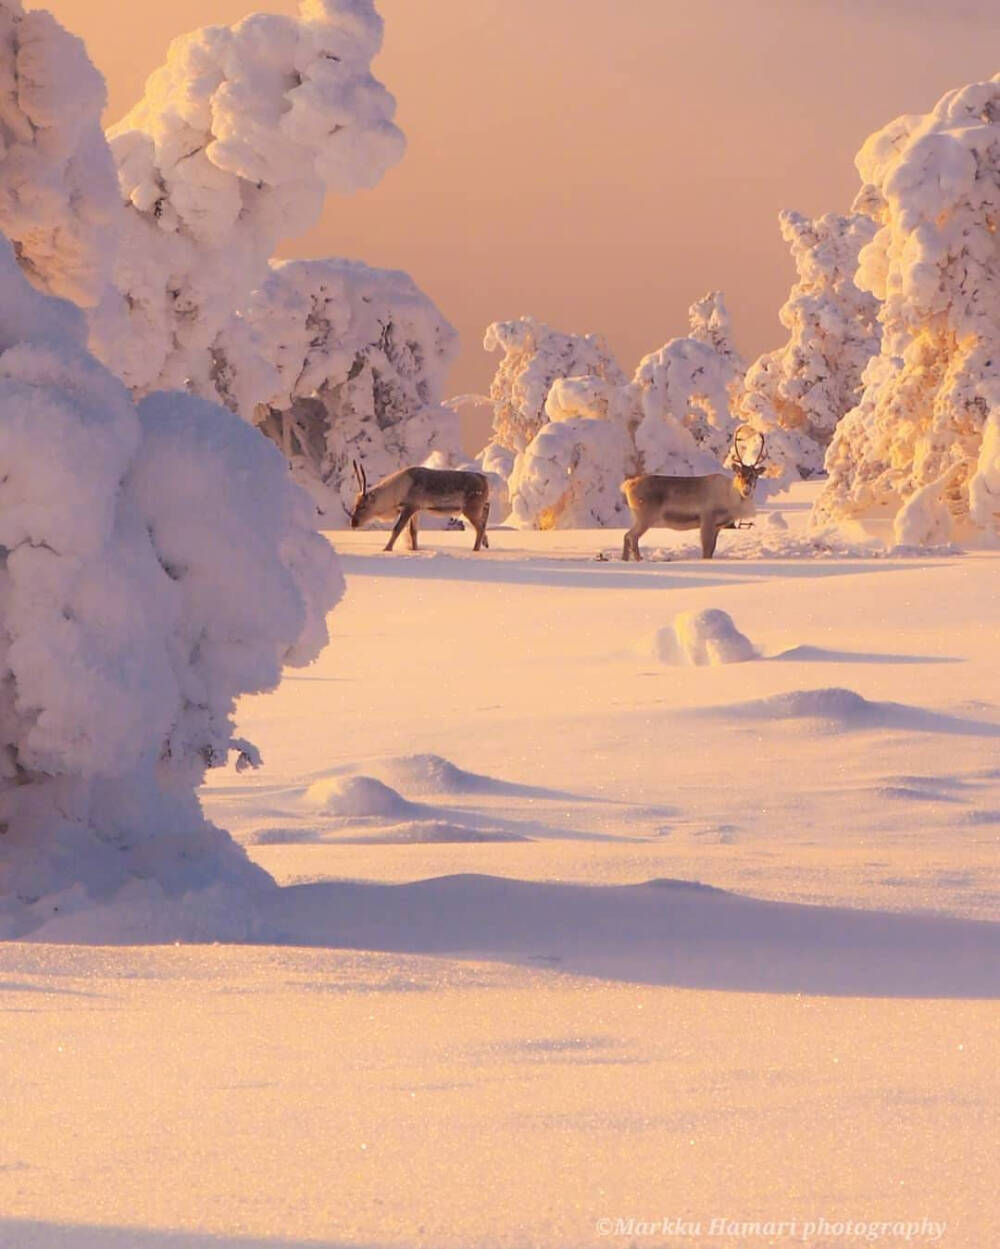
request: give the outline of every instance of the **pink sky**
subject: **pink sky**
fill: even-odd
[[[374,191],[328,202],[322,221],[308,236],[289,242],[282,255],[342,255],[409,271],[460,330],[464,351],[452,377],[452,392],[487,388],[494,361],[480,349],[486,323],[529,313],[565,330],[604,333],[629,373],[642,355],[686,330],[686,306],[707,290],[720,287],[727,294],[738,347],[749,357],[783,340],[776,314],[792,279],[792,266],[777,229],[777,213],[786,206],[811,214],[848,209],[858,184],[852,157],[868,134],[902,112],[926,112],[946,89],[998,72],[1000,5],[991,0],[394,0],[378,0],[387,34],[375,71],[395,95],[409,150]],[[117,0],[52,0],[45,6],[85,40],[110,86],[109,122],[127,110],[174,35],[200,25],[231,21],[255,9],[294,13],[293,0],[255,5],[247,0],[172,0],[171,5],[123,5]],[[483,415],[469,437],[482,442]]]

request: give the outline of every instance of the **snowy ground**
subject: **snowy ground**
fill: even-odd
[[[593,558],[620,549],[618,532],[492,533],[493,551],[473,557],[470,534],[427,532],[421,554],[381,555],[384,533],[338,533],[349,593],[331,618],[333,643],[314,668],[290,674],[277,695],[245,701],[239,726],[265,756],[259,774],[219,773],[204,793],[207,807],[285,887],[257,900],[245,946],[56,945],[109,931],[75,917],[40,943],[0,947],[6,1109],[0,1155],[0,1245],[28,1249],[206,1249],[210,1246],[520,1246],[931,1243],[978,1249],[996,1241],[991,1126],[995,1129],[998,962],[996,843],[1000,827],[999,556],[989,553],[877,554],[859,534],[833,550],[815,550],[802,534],[810,491],[804,486],[770,506],[786,520],[722,536],[716,561],[693,560],[689,535],[649,534],[643,545],[664,557],[638,566]],[[724,610],[759,656],[742,663],[685,665],[680,612]],[[731,1235],[711,1220],[760,1221],[759,1234]],[[118,926],[142,941],[142,909]]]

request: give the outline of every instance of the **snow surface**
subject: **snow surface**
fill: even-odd
[[[941,1245],[970,1249],[991,1243],[995,1194],[990,1119],[997,1101],[995,997],[999,990],[995,849],[1000,809],[996,553],[896,553],[857,532],[818,548],[804,529],[817,486],[804,482],[776,504],[785,523],[723,536],[718,561],[693,558],[681,534],[656,533],[670,559],[638,565],[596,559],[600,534],[493,530],[491,552],[473,556],[463,535],[434,531],[419,554],[382,555],[378,533],[336,534],[349,591],[330,619],[333,642],[314,665],[238,706],[238,729],[262,748],[262,771],[214,770],[202,794],[207,809],[279,882],[236,916],[228,897],[165,900],[139,885],[112,906],[50,916],[33,940],[0,946],[7,1100],[0,1177],[3,1249],[206,1249],[210,1246],[518,1246],[802,1244],[842,1249],[845,1237],[800,1229],[805,1220],[941,1220]],[[690,613],[724,612],[757,651],[741,664],[662,665],[633,645]],[[702,1232],[679,1238],[599,1235],[600,1218],[701,1220]],[[798,1237],[710,1238],[711,1218],[799,1220]],[[231,935],[241,918],[244,944],[152,947],[149,942]]]

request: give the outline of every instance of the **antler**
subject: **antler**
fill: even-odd
[[[367,493],[367,484],[366,475],[363,468],[356,459],[352,462],[359,488],[362,494]]]
[[[764,460],[765,448],[765,441],[763,433],[744,423],[738,427],[734,433],[733,440],[733,451],[739,463],[745,467],[756,467]],[[747,464],[743,454],[748,434],[759,440],[759,448],[757,456],[752,464]]]

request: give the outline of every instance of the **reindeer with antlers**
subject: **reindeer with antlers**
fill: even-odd
[[[758,478],[763,475],[764,439],[761,433],[744,424],[735,431],[733,443],[733,478],[722,473],[685,477],[648,474],[627,479],[621,486],[635,522],[624,537],[623,560],[641,559],[638,541],[649,528],[660,526],[679,530],[700,529],[702,558],[709,559],[714,555],[719,532],[723,528],[733,528],[754,515],[756,508],[753,496]],[[750,436],[760,441],[756,458],[748,464],[745,454]]]
[[[417,515],[421,511],[452,515],[461,514],[469,520],[476,532],[474,551],[489,547],[486,529],[489,512],[489,482],[484,474],[462,470],[442,470],[417,466],[401,469],[369,488],[364,470],[355,460],[353,466],[359,489],[351,516],[351,528],[357,528],[376,518],[398,517],[384,550],[391,551],[403,528],[409,525],[410,549],[417,550]]]

